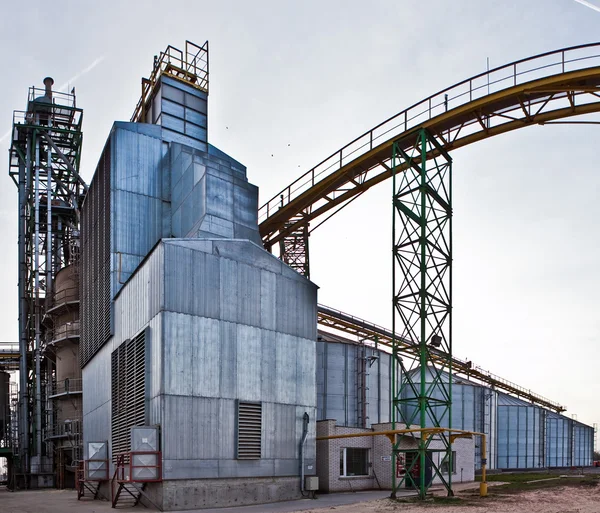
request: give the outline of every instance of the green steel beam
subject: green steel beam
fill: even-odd
[[[392,161],[393,192],[393,339],[392,343],[393,357],[402,369],[398,376],[396,365],[392,366],[392,429],[451,427],[452,395],[452,350],[451,327],[452,289],[451,269],[452,253],[451,220],[452,214],[451,176],[452,162],[446,151],[440,151],[441,145],[424,127],[393,143]],[[447,489],[448,495],[452,495],[452,453],[451,442],[447,433],[440,432],[430,436],[412,433],[396,439],[393,448],[392,498],[403,485],[418,489],[419,497],[424,499],[433,479],[437,476]],[[418,346],[418,357],[406,367],[400,354],[407,340]],[[440,351],[444,356],[440,366]]]

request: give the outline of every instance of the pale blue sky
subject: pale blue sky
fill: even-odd
[[[169,44],[182,47],[185,40],[210,43],[209,141],[246,165],[250,181],[260,187],[261,202],[358,135],[411,104],[458,81],[485,70],[488,56],[492,67],[538,53],[597,40],[600,13],[572,0],[490,1],[475,0],[439,1],[195,1],[180,2],[126,1],[68,1],[11,3],[0,20],[0,56],[4,66],[0,103],[0,137],[10,129],[12,110],[25,108],[27,88],[51,74],[59,86],[97,61],[97,66],[74,81],[79,105],[84,108],[83,176],[89,181],[112,122],[129,119],[140,94],[140,78],[149,74],[153,56]],[[565,405],[585,423],[600,421],[598,368],[600,263],[598,146],[600,126],[565,126],[530,127],[454,152],[454,353]],[[391,183],[384,182],[315,232],[311,240],[312,279],[320,286],[320,302],[391,327]],[[16,189],[7,176],[7,139],[0,144],[5,160],[0,166],[0,235],[5,240],[0,276],[4,289],[1,340],[17,340]]]

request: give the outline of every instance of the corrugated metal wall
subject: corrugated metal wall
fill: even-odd
[[[587,426],[578,422],[573,423],[574,432],[573,437],[574,449],[573,453],[574,457],[573,465],[577,466],[589,466],[593,464],[594,432],[594,428],[590,426]]]
[[[498,468],[505,469],[544,468],[544,440],[543,436],[544,426],[544,413],[541,408],[530,405],[506,405],[500,404],[498,408],[497,447]]]
[[[564,467],[573,465],[573,421],[570,419],[561,415],[550,413],[547,415],[546,430],[546,446],[547,450],[546,463],[547,467]]]
[[[321,340],[317,344],[317,420],[336,419],[339,426],[360,427],[368,427],[375,423],[390,422],[391,416],[391,372],[392,358],[389,353],[365,347],[361,345]],[[363,420],[362,411],[367,411],[367,418]],[[366,365],[361,367],[361,360],[366,358]]]

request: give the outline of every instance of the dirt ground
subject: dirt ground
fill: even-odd
[[[453,500],[442,498],[437,501],[422,503],[392,501],[388,499],[380,499],[343,505],[324,505],[310,509],[298,509],[302,507],[311,507],[304,501],[280,503],[244,508],[233,508],[226,510],[238,513],[251,512],[347,513],[519,513],[600,513],[600,484],[590,483],[585,485],[555,486],[535,490],[503,491],[501,486],[494,486],[489,498],[479,498],[476,492],[477,483],[468,484],[462,489],[456,491],[458,498]],[[106,513],[114,511],[108,502],[93,501],[77,502],[74,491],[33,491],[12,493],[2,490],[0,494],[0,513]],[[140,507],[119,509],[122,513],[129,512],[152,511]],[[193,510],[199,513],[207,513],[207,510]],[[209,510],[213,513],[220,510]]]
[[[451,504],[447,502],[434,504],[395,503],[387,499],[336,507],[330,507],[326,510],[338,513],[447,513],[593,513],[600,513],[600,486],[590,487],[580,487],[568,486],[506,494],[499,494],[486,498],[468,498],[464,501],[459,499],[458,504]],[[301,513],[324,513],[325,509],[312,509]]]

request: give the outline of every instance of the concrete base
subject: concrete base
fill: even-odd
[[[159,483],[149,483],[145,490],[155,503],[162,506],[162,509],[166,511],[215,508],[258,504],[300,499],[300,477],[277,477],[275,478],[243,478],[221,479],[181,480],[170,480]],[[142,499],[142,503],[146,502]]]

